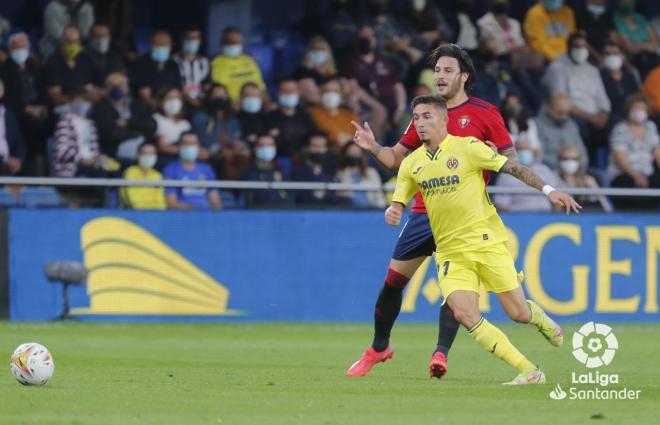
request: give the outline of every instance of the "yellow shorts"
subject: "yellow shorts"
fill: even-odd
[[[445,301],[451,293],[457,290],[465,290],[479,293],[479,284],[482,283],[487,291],[498,293],[510,291],[520,286],[513,259],[503,243],[499,243],[477,251],[458,252],[445,255],[436,254],[436,262],[438,274],[438,281]]]

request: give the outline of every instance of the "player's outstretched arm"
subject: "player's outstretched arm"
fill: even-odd
[[[398,202],[394,202],[385,210],[385,221],[388,225],[395,226],[399,226],[405,207],[404,205]]]
[[[355,121],[350,121],[356,130],[353,140],[356,144],[374,156],[374,157],[382,166],[391,171],[396,171],[409,151],[403,146],[398,144],[393,147],[383,147],[375,140],[375,136],[366,121],[363,127]]]
[[[512,175],[527,185],[545,193],[549,198],[553,205],[566,209],[567,214],[571,212],[579,213],[582,207],[569,195],[563,192],[557,190],[546,184],[541,177],[528,167],[522,165],[515,161],[508,160],[499,171]]]

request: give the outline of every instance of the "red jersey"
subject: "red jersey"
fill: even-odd
[[[447,127],[450,134],[461,137],[474,137],[483,141],[487,140],[493,142],[500,152],[512,146],[512,142],[501,115],[495,105],[477,98],[471,97],[462,104],[448,109],[448,122]],[[412,120],[405,133],[398,143],[413,151],[422,145],[413,122]],[[412,209],[413,212],[425,213],[426,209],[421,194],[417,193]],[[489,178],[489,173],[484,171],[484,178],[488,184]]]

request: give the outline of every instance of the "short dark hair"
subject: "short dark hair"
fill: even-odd
[[[224,28],[221,35],[221,41],[223,44],[225,40],[228,35],[235,33],[242,34],[241,30],[238,27],[234,26],[229,26],[225,28]]]
[[[198,144],[200,144],[200,141],[199,136],[196,132],[191,130],[187,130],[187,131],[182,132],[179,138],[179,144],[183,142],[184,137],[188,136],[192,136],[191,135],[196,137]]]
[[[638,92],[630,95],[625,99],[624,108],[624,113],[627,115],[630,111],[634,103],[644,103],[648,110],[649,106],[649,101],[647,97],[642,93]]]
[[[567,42],[567,48],[570,49],[574,41],[577,40],[582,39],[587,40],[587,33],[583,30],[577,30],[569,35]]]
[[[429,64],[434,67],[438,60],[442,57],[451,57],[457,60],[459,67],[461,73],[466,73],[468,77],[465,83],[465,91],[469,90],[474,84],[476,71],[472,60],[468,52],[457,44],[446,44],[438,47],[429,54]]]
[[[254,82],[247,82],[241,86],[239,94],[242,96],[244,92],[247,87],[253,87],[258,89],[261,90],[259,86],[259,85]]]
[[[411,109],[413,109],[417,106],[421,104],[431,104],[442,110],[447,110],[447,102],[443,97],[435,95],[425,95],[421,96],[416,96],[411,102]]]
[[[142,151],[143,148],[150,146],[154,147],[155,148],[157,152],[157,148],[156,145],[152,142],[146,141],[148,142],[144,142],[139,145],[137,151],[138,153]]]

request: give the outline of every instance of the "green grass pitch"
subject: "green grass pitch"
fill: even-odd
[[[611,365],[599,371],[620,374],[620,386],[642,390],[640,401],[591,401],[551,400],[547,395],[557,383],[569,388],[571,370],[584,371],[571,355],[570,337],[578,324],[565,325],[566,343],[560,350],[552,347],[531,327],[520,325],[501,326],[516,346],[547,372],[548,384],[523,387],[503,387],[499,384],[515,375],[505,364],[477,346],[465,332],[461,330],[449,359],[449,374],[440,381],[428,379],[427,366],[435,340],[435,325],[397,325],[392,339],[396,354],[392,361],[377,365],[367,378],[347,379],[343,373],[370,343],[371,327],[367,325],[320,324],[126,324],[76,323],[16,324],[0,322],[0,355],[7,359],[0,377],[0,424],[268,424],[398,424],[561,424],[657,424],[660,416],[660,325],[613,325],[620,347]],[[54,355],[56,366],[54,378],[44,387],[22,387],[11,376],[8,361],[12,350],[21,343],[35,341],[46,345]]]

